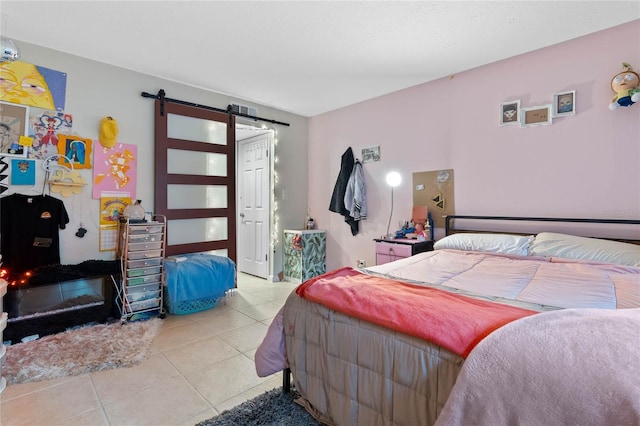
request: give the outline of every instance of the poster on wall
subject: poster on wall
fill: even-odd
[[[50,110],[64,110],[66,99],[66,86],[67,74],[62,72],[20,61],[0,63],[0,72],[2,76],[2,85],[0,89],[0,100]]]
[[[131,198],[129,194],[104,194],[100,199],[99,241],[99,252],[116,250],[117,244],[118,221],[119,217],[123,214],[125,207],[131,203]]]
[[[11,159],[11,185],[35,185],[35,180],[36,174],[35,167],[36,169],[35,160],[19,159]]]
[[[29,107],[12,103],[0,102],[0,155],[19,157],[26,157],[28,149],[27,147],[20,145],[21,138],[27,134],[28,130]]]
[[[58,148],[59,134],[72,134],[72,126],[73,122],[72,115],[59,111],[45,111],[29,119],[29,136],[33,138],[33,143],[28,154],[29,158],[43,159],[53,154],[58,154]]]
[[[446,225],[444,217],[455,213],[454,204],[454,188],[453,169],[413,173],[413,204],[416,206],[427,206],[428,210],[432,217],[435,227],[442,228]]]
[[[99,199],[106,192],[125,192],[129,193],[131,198],[135,199],[136,195],[137,177],[137,145],[125,144],[118,143],[110,148],[106,148],[99,144],[95,144],[96,148],[94,155],[93,188],[92,198]]]
[[[8,177],[8,159],[2,156],[0,156],[0,194],[2,194],[8,190],[8,184],[9,186]]]

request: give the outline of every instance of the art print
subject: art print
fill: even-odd
[[[505,102],[500,104],[500,126],[513,125],[520,125],[519,117],[520,105],[520,100],[516,100]]]
[[[20,145],[20,136],[27,136],[28,127],[29,107],[12,103],[0,102],[0,156],[26,157],[28,149],[27,147]]]
[[[53,154],[57,154],[58,150],[59,134],[71,134],[73,121],[71,114],[67,114],[62,111],[45,111],[39,115],[30,118],[29,134],[33,139],[33,143],[28,155],[30,158],[43,159]]]
[[[63,156],[59,158],[59,164],[68,166],[71,164],[73,169],[88,169],[92,168],[91,161],[91,157],[93,140],[89,138],[83,138],[72,135],[59,135],[58,148],[58,152]]]
[[[566,92],[557,93],[554,95],[553,110],[553,117],[560,117],[564,116],[575,115],[575,91],[570,91]]]
[[[552,105],[545,105],[541,106],[526,108],[522,108],[520,112],[521,122],[524,127],[531,127],[535,126],[548,125],[552,124]]]
[[[137,146],[132,144],[123,144],[119,143],[111,148],[106,148],[96,144],[96,150],[94,154],[94,160],[92,198],[98,199],[106,192],[125,192],[129,193],[132,199],[136,199],[137,173]]]
[[[11,185],[35,185],[36,169],[35,161],[26,159],[11,159]]]
[[[0,88],[0,101],[10,102],[50,110],[64,110],[66,98],[66,82],[67,74],[62,72],[20,61],[0,63],[0,73],[2,77],[2,84]]]

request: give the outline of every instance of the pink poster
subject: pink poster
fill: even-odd
[[[137,169],[137,145],[118,143],[111,148],[105,148],[97,141],[95,141],[94,163],[93,176],[93,188],[92,199],[100,199],[103,192],[112,192],[129,193],[131,199],[136,199]]]

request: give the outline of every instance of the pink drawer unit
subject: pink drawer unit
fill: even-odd
[[[412,248],[410,245],[406,245],[384,242],[376,242],[376,253],[391,256],[404,257],[402,258],[411,256],[412,252]]]
[[[376,239],[376,263],[378,265],[395,261],[401,259],[406,258],[419,253],[433,250],[433,241],[429,240],[425,241],[421,241],[406,239],[396,239],[390,240]]]

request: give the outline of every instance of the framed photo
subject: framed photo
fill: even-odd
[[[363,163],[376,161],[380,161],[381,158],[380,153],[380,147],[379,145],[377,146],[370,147],[364,148],[362,150],[362,161]]]
[[[64,156],[59,158],[59,164],[67,166],[72,163],[74,169],[92,169],[91,160],[92,146],[93,140],[89,138],[83,138],[72,135],[58,135],[58,153]]]
[[[552,105],[548,105],[525,108],[520,109],[520,117],[522,126],[527,127],[539,126],[544,125],[548,125],[552,124]]]
[[[520,100],[516,100],[505,102],[500,104],[500,126],[513,125],[520,125],[519,115],[520,109]]]
[[[554,94],[553,109],[553,117],[560,117],[564,116],[575,115],[575,90],[573,91],[562,92]]]
[[[20,145],[20,137],[28,135],[29,110],[28,106],[4,102],[0,101],[0,156],[27,157],[28,147]]]

